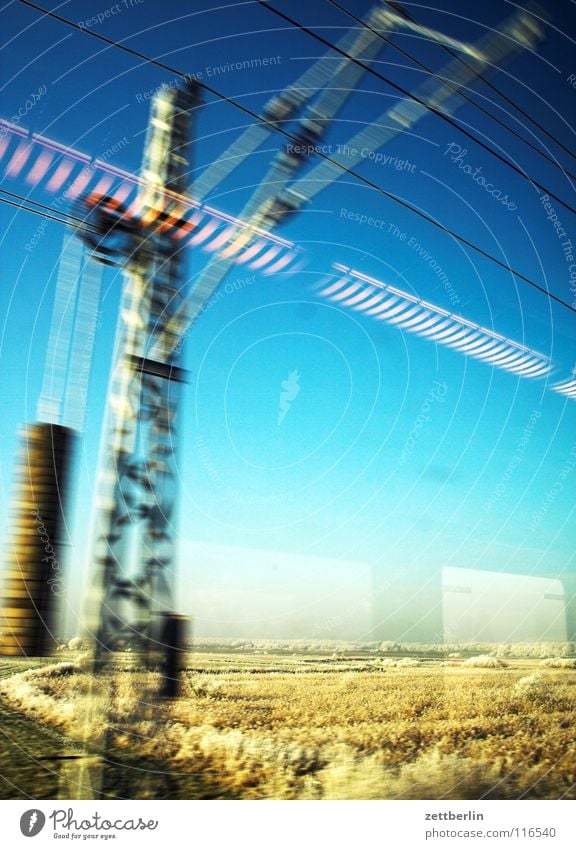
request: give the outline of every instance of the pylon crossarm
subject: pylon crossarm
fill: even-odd
[[[410,132],[422,119],[435,111],[445,115],[452,115],[463,103],[460,92],[476,80],[480,73],[488,73],[501,67],[523,49],[534,48],[543,37],[543,31],[532,16],[521,10],[511,16],[498,32],[490,33],[482,38],[477,45],[478,56],[463,65],[459,59],[452,60],[436,76],[440,82],[435,78],[430,78],[417,88],[412,96],[404,98],[387,110],[370,125],[361,130],[344,143],[339,145],[335,154],[328,159],[324,159],[288,188],[283,200],[295,210],[300,209],[347,172],[373,156],[383,146],[404,133]]]
[[[173,344],[177,347],[201,314],[206,303],[221,283],[232,264],[234,255],[234,238],[242,245],[248,241],[250,231],[265,220],[268,228],[281,223],[288,215],[296,212],[347,172],[373,155],[383,146],[401,134],[409,131],[433,110],[448,114],[454,113],[464,102],[459,92],[477,79],[479,73],[493,70],[510,60],[522,49],[535,47],[543,37],[543,31],[532,15],[520,10],[513,14],[497,33],[489,33],[478,42],[477,49],[478,57],[464,65],[457,59],[451,61],[438,76],[441,82],[431,78],[418,87],[413,97],[405,98],[386,111],[372,124],[361,130],[344,144],[338,145],[337,153],[325,158],[286,189],[266,198],[249,220],[245,221],[246,229],[236,236],[232,235],[229,260],[212,260],[202,273],[187,299],[167,323],[167,333],[158,335],[154,351],[168,351]]]
[[[347,69],[357,68],[361,74],[365,72],[342,53],[361,59],[363,63],[371,62],[370,49],[378,49],[378,32],[393,27],[395,19],[400,21],[404,19],[384,8],[382,3],[378,3],[363,17],[366,27],[349,29],[335,44],[339,52],[330,50],[316,61],[292,84],[283,91],[269,99],[262,111],[262,124],[250,126],[209,166],[197,178],[194,185],[194,197],[202,202],[229,176],[249,158],[274,133],[276,124],[281,128],[300,115],[304,107],[311,103],[319,92],[326,87],[333,88],[337,77]]]

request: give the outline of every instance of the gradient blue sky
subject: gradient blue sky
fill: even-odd
[[[553,378],[568,378],[574,365],[574,315],[377,192],[347,177],[334,183],[282,229],[282,235],[306,249],[311,260],[300,274],[255,279],[222,299],[201,318],[187,344],[186,365],[190,373],[182,416],[180,526],[185,570],[190,543],[292,553],[296,556],[361,561],[393,571],[409,565],[424,571],[448,566],[551,575],[574,567],[574,472],[565,476],[562,492],[550,499],[576,441],[574,402],[548,390],[545,383],[518,378],[321,300],[310,286],[338,260],[480,323],[552,357],[559,367]],[[171,76],[12,2],[3,11],[6,47],[0,53],[4,79],[0,97],[2,117],[10,118],[31,93],[45,84],[48,91],[21,124],[95,156],[126,139],[112,163],[134,171],[139,168],[150,102],[140,97]],[[535,188],[432,114],[383,150],[415,165],[414,174],[366,161],[357,170],[368,179],[403,198],[572,303],[568,267]],[[325,50],[306,34],[293,30],[257,3],[195,5],[193,14],[174,0],[158,4],[145,0],[108,18],[94,29],[190,73],[203,72],[205,81],[257,111],[272,94],[288,84]],[[5,517],[18,425],[33,420],[41,382],[55,272],[65,229],[51,222],[38,247],[29,255],[24,249],[41,219],[2,206],[2,369],[5,403],[0,450],[2,513]],[[539,54],[525,54],[492,78],[507,95],[573,150],[576,91],[567,80],[576,69],[573,58],[576,14],[572,4],[544,3],[554,16]],[[105,270],[101,326],[97,334],[87,427],[79,448],[70,574],[78,576],[84,563],[89,510],[120,286],[119,274]],[[562,173],[468,104],[456,113],[466,126],[573,205],[574,189]],[[440,9],[413,3],[404,4],[420,22],[471,42],[513,12],[514,4],[492,0],[466,18],[457,0],[441,0]],[[249,122],[246,116],[208,96],[197,116],[197,140],[190,158],[199,173]],[[399,97],[385,82],[367,75],[324,141],[337,146],[379,115]],[[274,138],[212,196],[211,205],[236,214],[282,140]],[[576,161],[480,83],[472,96],[572,171]],[[333,41],[353,22],[324,0],[278,2],[277,6]],[[466,160],[512,198],[519,209],[508,211],[448,160],[445,151],[452,141],[468,149]],[[386,45],[376,66],[381,73],[411,90],[425,75]],[[439,71],[450,58],[437,47],[406,33],[394,35],[396,42]],[[413,236],[445,270],[460,301],[455,309],[429,267],[406,243]],[[435,381],[445,386],[405,463],[398,461]],[[70,1],[51,8],[82,22],[115,4]],[[280,426],[278,420],[281,383],[296,369],[301,389]],[[213,71],[219,64],[279,56],[279,63],[261,70]],[[3,179],[2,187],[50,204],[54,198],[17,180]],[[347,220],[342,209],[371,215],[386,222],[382,230]],[[521,459],[507,472],[534,411],[539,415]],[[566,230],[576,240],[573,214],[555,204]],[[191,280],[205,259],[189,253]],[[371,4],[350,0],[344,5],[361,15]],[[404,243],[389,232],[392,223],[408,236]],[[229,280],[243,280],[248,274],[233,271]],[[72,580],[71,605],[80,584]]]

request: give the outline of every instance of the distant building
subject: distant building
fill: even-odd
[[[560,579],[456,568],[444,568],[442,574],[444,642],[465,642],[470,641],[506,643],[543,641],[548,642],[566,642],[574,637],[574,623],[570,621],[571,604],[567,587]]]
[[[186,598],[186,608],[192,612],[194,637],[228,637],[258,639],[369,640],[372,621],[371,569],[368,563],[314,557],[287,552],[187,543],[182,553],[182,568],[180,578],[181,598]]]
[[[569,574],[557,577],[516,574],[504,572],[447,567],[439,570],[421,569],[404,569],[387,575],[380,569],[375,570],[373,584],[373,640],[430,643],[477,642],[557,642],[576,641],[576,576]]]

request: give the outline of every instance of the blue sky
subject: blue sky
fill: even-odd
[[[568,378],[574,365],[574,315],[378,192],[346,175],[321,193],[279,233],[304,249],[309,260],[300,272],[270,278],[233,271],[228,279],[238,284],[203,315],[187,342],[186,364],[190,374],[182,414],[180,535],[183,541],[182,570],[188,570],[186,548],[194,544],[291,553],[304,570],[310,556],[374,564],[391,571],[407,566],[425,574],[444,566],[552,575],[574,567],[572,528],[575,478],[569,463],[575,440],[575,405],[540,382],[518,378],[328,302],[313,292],[313,284],[338,261],[460,314],[551,357],[557,366],[552,379]],[[0,95],[2,117],[11,118],[31,94],[45,85],[46,93],[22,120],[22,126],[94,155],[119,147],[108,161],[133,172],[139,168],[152,89],[171,78],[168,74],[11,2],[3,13],[8,43],[0,55],[6,81]],[[410,171],[366,159],[356,169],[367,179],[402,198],[572,304],[568,266],[553,227],[545,215],[539,190],[432,114],[382,151],[414,166]],[[94,29],[189,73],[202,73],[204,81],[258,111],[272,94],[287,85],[326,49],[305,34],[295,31],[257,3],[223,4],[183,15],[182,3],[142,1],[105,17]],[[5,517],[18,425],[33,420],[41,382],[55,274],[65,229],[51,222],[34,251],[24,250],[42,219],[2,206],[2,371],[7,404],[1,427],[2,513]],[[539,54],[524,54],[492,78],[499,88],[572,150],[576,89],[570,85],[575,16],[568,5],[559,17],[552,3],[553,20]],[[96,335],[87,427],[79,444],[70,573],[77,577],[85,560],[85,540],[121,281],[116,271],[104,271],[101,327]],[[575,192],[564,174],[468,104],[456,113],[466,127],[572,205]],[[494,0],[466,19],[455,0],[436,4],[404,4],[422,23],[472,43],[514,10],[512,4]],[[192,180],[250,123],[247,116],[209,96],[197,115]],[[382,81],[367,75],[323,141],[335,148],[397,101],[398,94]],[[284,139],[274,137],[208,199],[212,206],[236,215]],[[470,95],[570,171],[576,161],[482,83]],[[334,42],[352,22],[324,0],[279,2],[275,5]],[[410,90],[426,77],[386,45],[375,66],[380,73]],[[512,199],[517,208],[511,212],[476,183],[447,154],[448,145],[460,144],[469,163]],[[404,33],[393,36],[396,42],[438,71],[450,59],[439,47]],[[457,297],[457,307],[413,246],[422,245],[446,271]],[[51,205],[55,198],[19,179],[4,178],[1,187]],[[58,12],[82,22],[106,10],[93,2],[68,2]],[[279,425],[282,384],[296,371],[298,390]],[[264,68],[236,71],[226,65],[264,57],[277,59]],[[552,201],[567,233],[576,241],[573,213]],[[188,251],[191,281],[205,258]],[[375,217],[383,226],[359,224],[347,212]],[[348,0],[347,7],[359,16],[370,7],[367,2]],[[68,603],[75,605],[80,581],[74,577]],[[413,430],[425,407],[428,420]],[[550,496],[560,478],[563,491]]]

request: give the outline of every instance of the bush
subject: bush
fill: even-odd
[[[546,676],[541,673],[537,672],[519,679],[514,686],[514,691],[517,696],[533,701],[540,702],[546,702],[550,700],[552,696],[552,686],[553,682]]]
[[[364,756],[355,760],[342,757],[333,761],[317,773],[319,789],[317,798],[332,799],[390,799],[407,800],[442,799],[514,798],[517,794],[510,778],[504,773],[500,763],[493,761],[478,762],[452,754],[445,754],[433,749],[420,755],[414,760],[393,769],[383,768],[375,757]]]
[[[545,667],[556,668],[561,668],[576,669],[576,659],[572,658],[560,657],[551,657],[545,659],[541,661],[541,665]]]
[[[404,657],[399,659],[391,658],[380,658],[372,663],[377,668],[388,668],[393,667],[408,668],[421,666],[421,659]]]
[[[199,677],[193,676],[187,680],[190,694],[199,698],[212,698],[219,699],[223,697],[223,683],[214,676],[207,676]]]
[[[481,668],[504,668],[508,666],[508,664],[502,660],[498,658],[486,655],[479,655],[479,656],[468,658],[464,663],[465,666]]]
[[[401,646],[397,642],[391,641],[385,641],[380,644],[379,649],[380,652],[396,652],[400,650]]]

